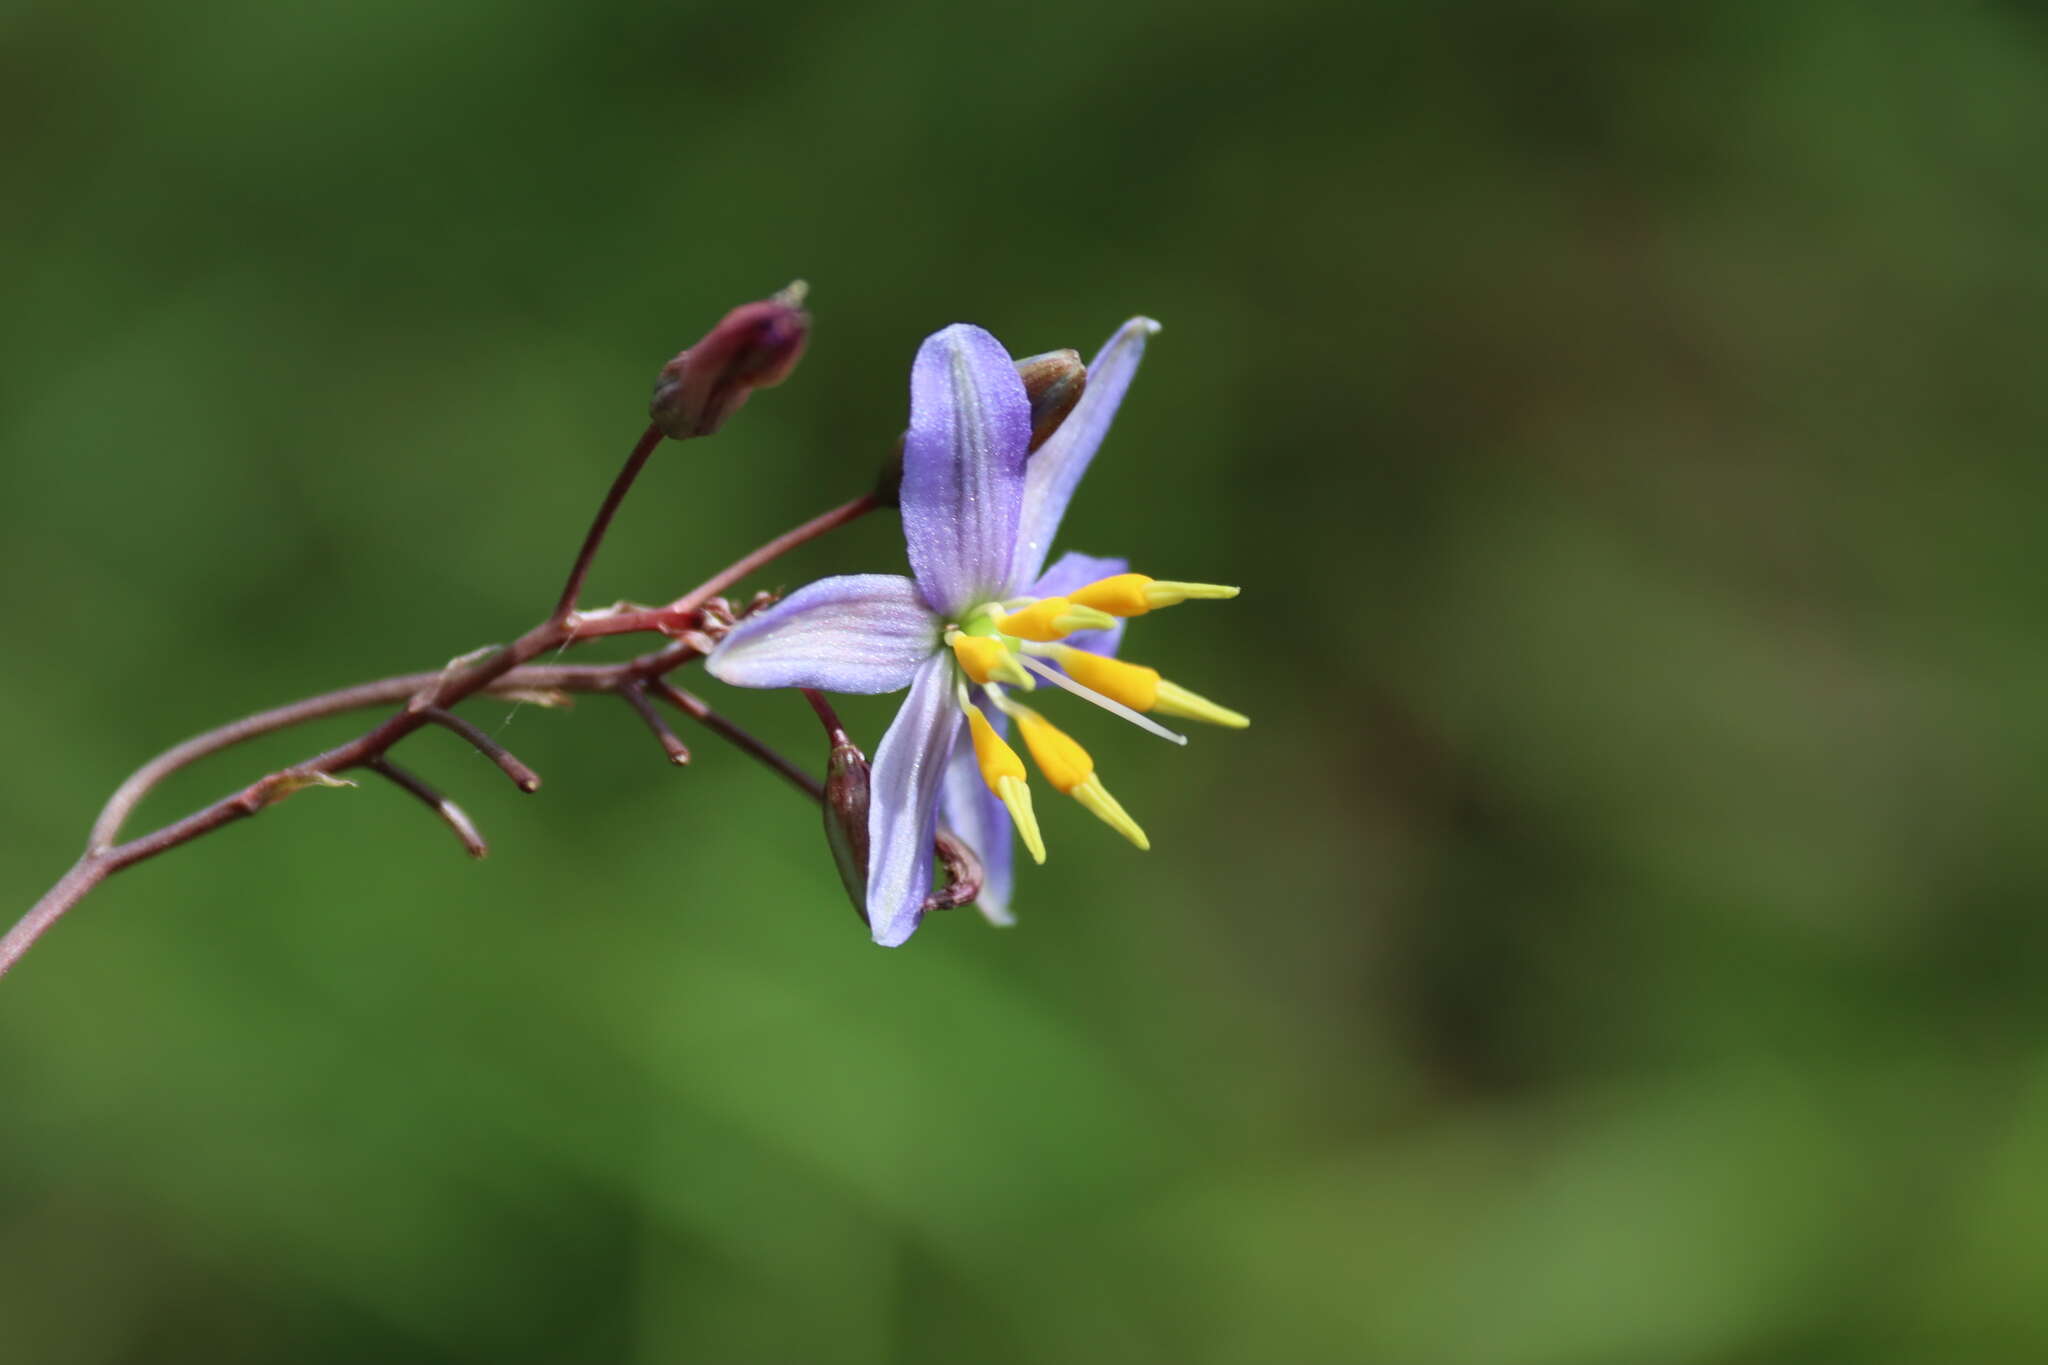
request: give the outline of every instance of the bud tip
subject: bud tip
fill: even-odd
[[[797,279],[771,298],[735,307],[698,342],[675,357],[661,371],[650,405],[650,418],[665,435],[677,440],[712,434],[744,403],[754,390],[779,385],[795,367],[807,344],[810,318],[800,305],[809,292],[806,282]]]

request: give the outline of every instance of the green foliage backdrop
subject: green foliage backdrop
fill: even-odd
[[[1679,1362],[2024,1360],[2048,1354],[2048,937],[2044,346],[2048,346],[2048,24],[2023,4],[1703,4],[782,5],[222,0],[111,6],[0,3],[0,575],[11,609],[0,684],[0,911],[16,914],[68,863],[101,797],[148,754],[235,713],[507,639],[539,615],[665,359],[731,304],[807,276],[819,321],[805,367],[711,442],[666,451],[623,516],[593,592],[655,599],[865,483],[903,423],[908,358],[925,332],[973,319],[1023,351],[1094,344],[1133,311],[1167,325],[1067,528],[1067,544],[1247,592],[1141,622],[1131,651],[1257,720],[1175,752],[1104,720],[1073,722],[1156,842],[1145,857],[1046,795],[1051,864],[1024,878],[1014,932],[943,918],[898,953],[867,947],[801,802],[715,743],[672,771],[622,708],[480,710],[548,779],[525,799],[448,735],[420,736],[408,761],[458,792],[496,844],[479,866],[393,791],[320,792],[116,879],[0,986],[0,1356],[11,1362],[687,1361]],[[880,521],[806,551],[774,581],[895,566],[900,542]],[[305,737],[189,773],[144,812],[169,816],[305,749]],[[718,694],[734,714],[820,759],[793,697]],[[871,743],[889,711],[851,708]]]

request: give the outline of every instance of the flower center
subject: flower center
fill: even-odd
[[[1177,744],[1187,740],[1148,717],[1151,711],[1241,729],[1249,720],[1159,677],[1158,671],[1064,643],[1070,635],[1113,628],[1118,620],[1191,599],[1222,599],[1237,596],[1236,587],[1157,581],[1135,573],[1105,578],[1065,596],[981,603],[945,627],[944,642],[954,653],[956,699],[970,726],[979,768],[988,787],[1004,803],[1034,860],[1044,862],[1044,849],[1022,763],[973,696],[970,685],[980,689],[985,706],[1016,721],[1038,769],[1057,791],[1071,796],[1143,850],[1150,847],[1146,834],[1103,787],[1083,747],[1030,707],[1011,699],[1005,688],[1029,693],[1042,678]]]
[[[959,623],[948,625],[948,632],[955,630],[968,635],[983,637],[993,637],[998,633],[997,622],[1004,613],[1001,602],[989,602],[976,607],[963,614]]]

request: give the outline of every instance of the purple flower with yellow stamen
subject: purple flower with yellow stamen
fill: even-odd
[[[1013,825],[1037,862],[1045,856],[1022,762],[1003,736],[1013,718],[1043,776],[1143,849],[1147,837],[1103,786],[1085,749],[1013,696],[1048,680],[1177,743],[1186,741],[1142,714],[1155,712],[1239,727],[1247,720],[1116,657],[1125,618],[1191,598],[1235,597],[1235,587],[1157,581],[1127,571],[1126,561],[1069,553],[1046,570],[1043,563],[1072,494],[1108,429],[1157,323],[1136,317],[1117,330],[1091,364],[1079,402],[1034,452],[1030,401],[1016,364],[995,337],[977,327],[958,323],[927,338],[914,361],[899,501],[912,576],[850,575],[814,582],[732,629],[707,660],[708,671],[728,684],[873,694],[910,689],[878,750],[871,774],[866,912],[876,943],[898,946],[915,932],[931,890],[933,838],[940,823],[977,850],[985,867],[978,907],[995,923],[1009,923]]]

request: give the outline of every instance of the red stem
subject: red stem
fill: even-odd
[[[457,714],[436,709],[429,712],[428,720],[462,737],[487,758],[491,759],[521,791],[530,794],[538,790],[542,780],[533,770],[475,725]]]
[[[650,679],[650,687],[677,708],[771,768],[814,801],[823,801],[823,785],[800,767],[773,749],[690,693],[674,686],[662,678]]]
[[[694,615],[708,600],[785,553],[858,519],[881,505],[873,494],[866,494],[830,510],[758,547],[691,591],[665,606],[602,616],[585,616],[574,621],[574,636],[580,640],[616,634],[687,629],[695,625]]]
[[[647,698],[648,684],[635,680],[620,687],[617,692],[641,718],[663,749],[671,763],[685,766],[690,760],[689,750]]]
[[[854,499],[770,540],[663,609],[603,620],[602,628],[578,628],[573,606],[612,518],[661,436],[651,427],[634,448],[597,511],[551,617],[487,658],[469,666],[378,680],[245,717],[177,745],[132,774],[107,802],[91,832],[86,853],[0,940],[0,976],[4,976],[61,917],[113,873],[253,815],[307,785],[317,785],[350,768],[377,765],[395,743],[478,692],[611,691],[658,682],[661,675],[699,656],[697,644],[682,639],[624,664],[605,666],[527,666],[535,657],[596,636],[678,626],[730,585],[789,551],[857,519],[881,504],[870,494]],[[172,772],[245,740],[346,711],[404,700],[404,708],[356,739],[265,777],[247,788],[144,836],[116,844],[120,827],[150,790]],[[693,698],[663,686],[664,697],[816,798],[820,788],[803,770]]]
[[[651,454],[665,437],[659,426],[650,425],[633,448],[599,508],[580,547],[550,620],[565,622],[573,611],[592,564],[616,513]]]
[[[802,693],[817,715],[825,730],[829,743],[835,746],[851,742],[834,709],[821,691],[810,688],[802,688]]]
[[[415,774],[383,757],[366,760],[364,766],[389,780],[421,801],[450,827],[471,857],[481,859],[488,855],[488,843],[465,811]]]

